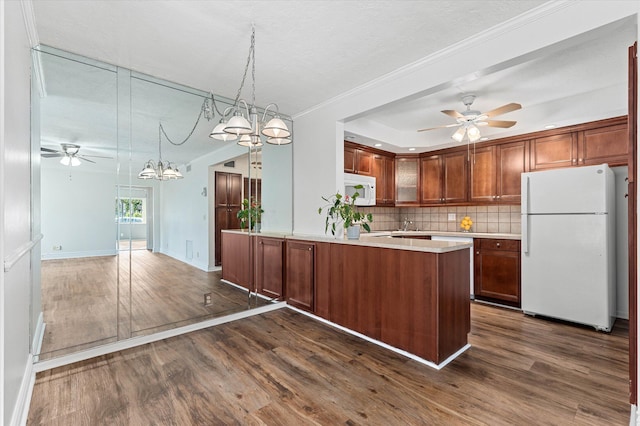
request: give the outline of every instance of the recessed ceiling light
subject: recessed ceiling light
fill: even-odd
[[[415,151],[417,149],[415,148],[410,148],[407,150],[411,151]]]
[[[380,147],[383,145],[381,143],[377,143],[373,145],[376,147]]]
[[[547,129],[551,129],[556,128],[556,125],[552,124],[548,124],[550,125],[545,125],[544,128]]]

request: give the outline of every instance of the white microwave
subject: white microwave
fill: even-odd
[[[355,205],[376,205],[376,178],[374,177],[359,175],[358,174],[344,173],[344,185],[345,189],[344,191],[345,195],[352,197],[355,192],[358,192],[358,196],[355,201]],[[362,184],[362,188],[357,188],[355,187]]]

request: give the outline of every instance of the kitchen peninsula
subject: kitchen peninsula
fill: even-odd
[[[351,240],[299,235],[253,234],[250,242],[247,232],[231,230],[222,232],[222,279],[247,288],[256,288],[259,293],[272,296],[277,293],[272,284],[274,280],[281,282],[280,295],[288,304],[352,331],[404,351],[438,366],[445,365],[449,358],[467,348],[467,335],[470,330],[469,271],[470,243],[369,236],[363,235],[360,240]]]

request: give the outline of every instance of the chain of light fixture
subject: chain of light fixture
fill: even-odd
[[[252,148],[262,146],[261,134],[266,137],[267,144],[283,145],[291,143],[291,133],[280,116],[277,104],[271,103],[263,110],[262,119],[258,121],[258,113],[255,104],[255,91],[256,87],[255,72],[255,27],[252,27],[250,48],[240,86],[232,105],[228,107],[222,112],[218,109],[215,98],[211,91],[204,99],[197,118],[192,128],[186,137],[181,142],[174,142],[169,136],[160,122],[158,131],[159,157],[157,164],[151,160],[147,161],[138,176],[141,179],[152,179],[166,180],[184,178],[172,162],[163,162],[161,152],[162,134],[173,146],[180,146],[187,142],[194,133],[203,115],[209,121],[213,119],[216,113],[221,116],[220,122],[210,133],[209,138],[225,141],[234,141],[238,139],[238,144]],[[250,64],[252,81],[251,102],[250,107],[245,100],[240,98],[248,73]],[[265,123],[268,113],[271,108],[275,109],[270,120]],[[233,111],[233,117],[227,121],[226,117]],[[244,116],[241,105],[243,105],[247,116]]]

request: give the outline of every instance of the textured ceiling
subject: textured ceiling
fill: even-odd
[[[261,106],[276,101],[282,112],[293,116],[332,98],[511,19],[546,2],[541,1],[137,1],[76,1],[34,0],[36,28],[40,43],[233,99],[239,87],[248,52],[252,23],[256,30],[256,103]],[[498,118],[518,121],[517,126],[504,130],[482,128],[484,136],[499,137],[539,130],[546,124],[564,125],[625,114],[626,110],[626,49],[636,38],[635,22],[628,20],[592,32],[554,49],[552,53],[542,52],[489,73],[482,70],[461,83],[425,97],[394,103],[346,123],[347,136],[360,143],[384,142],[383,149],[406,153],[411,146],[423,151],[451,145],[450,129],[416,133],[418,129],[452,123],[440,110],[464,108],[460,98],[464,92],[478,95],[473,108],[485,111],[513,101],[523,104],[523,109]],[[59,77],[63,84],[74,85],[85,95],[47,99],[55,119],[43,124],[43,143],[85,141],[98,154],[114,148],[109,136],[74,128],[72,121],[81,119],[100,128],[104,111],[91,112],[97,92],[59,68],[60,75],[49,74],[48,83]],[[147,160],[157,148],[157,121],[176,122],[170,134],[177,139],[192,127],[200,100],[177,100],[173,108],[152,108],[164,94],[147,89],[148,105],[138,104],[148,122],[138,128],[137,144],[133,155]],[[199,126],[194,143],[184,144],[172,159],[185,163],[217,148],[206,136],[211,123]],[[387,138],[361,129],[380,127],[391,129],[395,137]],[[249,78],[241,97],[251,97]],[[109,95],[99,96],[107,103]]]

